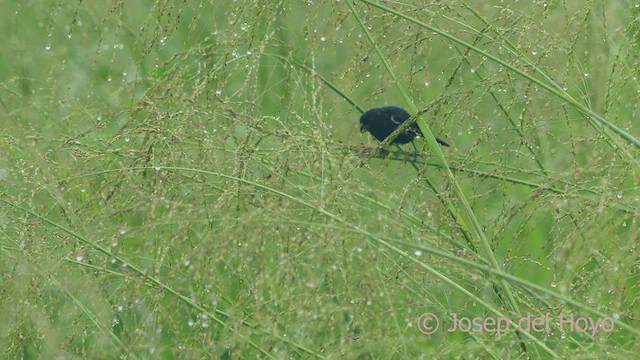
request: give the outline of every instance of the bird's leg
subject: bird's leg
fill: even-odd
[[[419,152],[413,140],[411,140],[411,143],[414,149],[414,161],[417,161],[417,157],[419,153]]]

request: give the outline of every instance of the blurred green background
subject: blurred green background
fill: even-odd
[[[638,224],[640,203],[639,116],[639,5],[623,1],[549,1],[385,2],[393,11],[375,7],[376,1],[330,1],[122,1],[98,2],[4,1],[0,3],[0,125],[0,342],[5,359],[218,358],[632,358],[640,350]],[[378,142],[358,129],[359,110],[390,104],[411,108],[399,90],[404,89],[434,134],[454,145],[443,150],[447,166],[424,141],[417,141],[423,154],[415,158],[410,145],[375,154]],[[550,332],[496,334],[489,331],[445,331],[452,326],[452,315],[481,318],[550,316]],[[558,318],[570,316],[616,321],[614,331],[598,328],[585,331],[559,327]],[[437,315],[442,328],[425,335],[422,313]],[[627,137],[608,129],[601,120],[616,125]],[[464,213],[467,202],[474,214]]]

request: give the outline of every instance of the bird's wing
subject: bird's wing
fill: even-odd
[[[403,121],[400,121],[396,120],[394,116],[392,114],[390,118],[391,120],[394,124],[400,125]]]

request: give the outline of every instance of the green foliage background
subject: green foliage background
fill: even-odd
[[[5,358],[497,358],[631,358],[640,350],[639,297],[640,130],[638,4],[622,1],[468,1],[464,2],[280,1],[246,1],[109,1],[99,2],[3,1],[0,5],[0,124],[0,339]],[[416,158],[409,147],[376,151],[378,143],[358,131],[359,110],[388,104],[423,111],[419,124],[454,145],[441,151],[428,141],[418,142],[424,153]],[[534,333],[448,332],[452,315],[517,319],[549,314],[551,332]],[[558,318],[570,316],[614,320],[614,331],[583,332],[557,326]],[[422,333],[420,315],[428,311],[440,318],[441,328],[430,336]]]

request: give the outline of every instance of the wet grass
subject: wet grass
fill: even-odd
[[[145,2],[73,4],[4,2],[1,13],[6,45],[0,51],[0,253],[2,260],[0,331],[5,358],[481,358],[628,357],[638,351],[638,260],[635,252],[639,239],[638,30],[635,20],[640,10],[633,5],[607,2],[537,2],[522,4],[471,2],[465,4],[381,3],[366,0],[353,2],[246,2],[225,4]],[[423,154],[414,157],[412,148],[381,145],[357,129],[362,110],[388,104],[401,105],[415,114],[426,138],[418,142]],[[522,318],[550,322],[536,331],[514,331]],[[425,335],[425,312],[440,318],[440,329]],[[498,335],[492,320],[511,320],[509,328]],[[446,139],[453,148],[440,149],[431,135]]]

